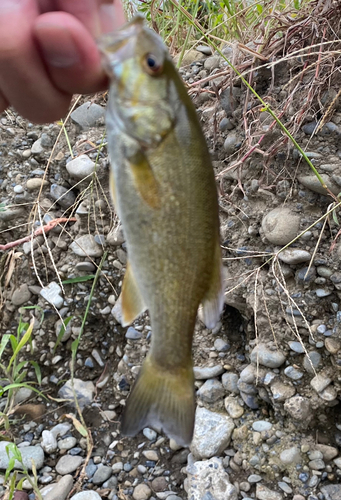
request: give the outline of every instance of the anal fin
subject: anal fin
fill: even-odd
[[[133,322],[136,318],[146,310],[146,307],[143,300],[137,285],[133,272],[128,261],[122,287],[121,295],[122,305],[122,319],[123,317],[122,325],[127,326]]]
[[[212,267],[212,272],[209,287],[202,301],[202,314],[203,320],[207,328],[212,329],[218,321],[224,306],[224,293],[225,289],[224,282],[224,277],[220,245],[218,240],[217,242]]]

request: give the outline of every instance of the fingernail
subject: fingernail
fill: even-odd
[[[67,29],[49,24],[44,25],[40,24],[38,32],[38,37],[40,32],[44,29],[44,34],[43,39],[40,45],[45,60],[48,65],[58,68],[68,68],[80,62],[79,52],[74,42],[73,38]]]

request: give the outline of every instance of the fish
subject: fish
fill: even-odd
[[[145,25],[143,17],[137,16],[118,30],[103,36],[99,42],[104,67],[109,79],[109,96],[106,113],[107,140],[110,162],[110,191],[125,235],[128,259],[120,296],[122,311],[122,325],[127,326],[145,311],[149,312],[152,333],[150,348],[128,397],[121,419],[121,434],[127,436],[134,436],[146,426],[162,431],[180,445],[188,446],[192,440],[195,417],[195,396],[192,351],[192,342],[199,306],[202,307],[202,317],[207,328],[213,328],[219,319],[224,303],[224,286],[219,229],[218,199],[214,173],[208,149],[194,105],[162,39]]]

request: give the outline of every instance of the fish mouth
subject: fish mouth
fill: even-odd
[[[104,35],[97,40],[97,44],[100,51],[104,57],[104,61],[106,65],[112,67],[133,56],[135,50],[136,40],[138,36],[144,28],[145,21],[143,16],[137,15],[129,22],[117,30],[113,32]]]

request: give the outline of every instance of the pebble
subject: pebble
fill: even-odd
[[[259,421],[257,421],[253,422],[252,426],[253,430],[257,431],[258,432],[268,431],[272,428],[273,424],[267,421],[261,420]]]
[[[310,384],[317,393],[319,393],[323,391],[331,382],[331,379],[321,374],[317,374],[311,381]]]
[[[224,368],[220,365],[214,365],[216,366],[208,367],[194,367],[194,376],[196,380],[204,380],[211,379],[217,377],[223,373],[225,372]]]
[[[50,188],[50,194],[51,196],[62,208],[67,209],[74,205],[76,199],[75,195],[72,191],[72,190],[66,188],[60,185],[54,184],[52,184]]]
[[[190,449],[194,457],[201,458],[210,458],[219,454],[227,447],[230,442],[231,436],[234,429],[234,424],[231,418],[220,413],[216,413],[208,410],[202,407],[196,409],[194,435]]]
[[[220,352],[225,352],[229,350],[230,346],[227,342],[222,339],[219,338],[215,340],[214,345],[215,349]]]
[[[332,354],[337,354],[338,352],[341,348],[341,343],[338,339],[332,338],[328,337],[330,338],[326,338],[324,343],[325,343],[326,350]]]
[[[12,295],[11,300],[12,304],[16,306],[20,306],[24,304],[30,300],[32,296],[31,292],[29,290],[28,285],[25,283],[21,285],[20,284],[19,288],[15,289]]]
[[[42,154],[44,152],[44,148],[42,144],[42,140],[43,139],[39,138],[32,144],[31,153],[38,156]]]
[[[287,400],[284,404],[284,409],[290,414],[292,418],[299,421],[309,423],[312,417],[312,412],[311,405],[309,399],[298,395],[295,395]]]
[[[95,169],[95,163],[86,155],[84,154],[77,157],[66,164],[66,168],[70,176],[78,180],[82,180],[86,177],[91,176]],[[89,177],[89,181],[92,179]]]
[[[256,488],[256,498],[260,500],[283,500],[283,497],[281,493],[271,490],[265,486],[261,484],[257,483]]]
[[[224,373],[222,376],[222,383],[224,388],[229,392],[237,394],[239,393],[238,384],[238,375],[234,373],[228,372],[229,373]]]
[[[218,400],[224,396],[225,392],[224,388],[221,382],[216,379],[209,379],[203,384],[197,392],[198,397],[203,401],[209,403],[213,403]]]
[[[279,488],[287,494],[292,494],[293,492],[292,488],[285,482],[283,481],[279,481],[278,484]]]
[[[223,147],[227,155],[231,155],[236,152],[236,148],[240,141],[237,136],[236,134],[229,134],[225,140]]]
[[[280,380],[276,380],[271,386],[270,388],[273,396],[274,401],[279,402],[283,402],[289,399],[294,395],[296,391],[294,387],[290,385],[284,383]]]
[[[305,352],[304,347],[301,342],[294,341],[290,341],[288,344],[290,348],[290,349],[299,354],[301,354]]]
[[[57,449],[58,446],[57,441],[54,435],[51,431],[45,429],[42,433],[42,437],[41,446],[46,453],[50,454],[54,453]]]
[[[79,456],[65,455],[58,460],[58,461],[55,467],[57,473],[61,475],[64,475],[69,474],[73,472],[82,464],[83,460],[83,458]]]
[[[100,495],[95,491],[89,490],[91,491],[84,491],[77,493],[70,498],[70,500],[102,500]]]
[[[132,340],[138,340],[142,338],[142,333],[134,328],[133,327],[129,327],[125,335],[126,338]]]
[[[81,409],[88,406],[92,403],[95,391],[95,387],[92,381],[84,381],[80,379],[74,378],[74,389],[76,393],[79,405]],[[67,399],[74,406],[74,397],[72,388],[72,384],[71,380],[69,380],[59,389],[58,394],[60,398]]]
[[[32,179],[28,179],[26,183],[26,187],[28,191],[34,191],[39,189],[42,187],[48,186],[49,182],[46,180],[41,179],[43,178],[30,178]]]
[[[165,491],[168,487],[168,483],[164,477],[156,477],[156,478],[152,480],[151,485],[153,491],[156,492],[161,492]]]
[[[74,448],[77,443],[76,437],[70,436],[63,439],[58,442],[58,448],[61,450],[69,450],[72,448]]]
[[[326,297],[332,294],[332,291],[325,289],[323,289],[319,288],[315,290],[317,297],[322,298]]]
[[[308,373],[314,374],[314,369],[317,370],[320,364],[321,360],[321,354],[316,351],[311,351],[304,357],[303,364],[303,365],[305,369]]]
[[[111,467],[103,465],[104,466],[99,466],[94,475],[93,476],[92,480],[93,484],[97,485],[101,485],[102,484],[112,476],[113,472]]]
[[[143,434],[148,440],[152,441],[156,440],[157,436],[157,433],[153,430],[149,428],[144,428],[143,430]]]
[[[322,453],[324,462],[329,462],[336,457],[337,457],[338,453],[338,449],[335,447],[327,445],[321,444],[314,444],[315,448]]]
[[[57,437],[61,437],[68,433],[71,430],[72,426],[71,424],[64,422],[66,423],[60,423],[56,425],[52,428],[50,430],[53,435],[57,438]]]
[[[96,268],[93,263],[86,261],[82,262],[80,262],[76,264],[75,269],[77,271],[83,272],[92,273],[96,270]]]
[[[43,449],[39,446],[27,446],[20,449],[24,466],[29,470],[32,470],[32,463],[34,462],[36,469],[38,470],[42,468],[44,463],[44,453]],[[6,470],[9,464],[9,458],[7,454],[6,447],[10,443],[6,441],[0,441],[0,469]],[[15,461],[14,469],[22,469],[21,464],[17,461]]]
[[[325,468],[325,464],[323,460],[321,459],[315,459],[317,460],[313,460],[309,461],[309,468],[313,470],[322,470]]]
[[[307,123],[302,126],[302,130],[306,135],[310,135],[309,136],[313,134],[317,126],[317,122],[316,121],[312,121]]]
[[[297,369],[292,366],[289,366],[284,369],[284,371],[285,375],[289,378],[296,381],[296,380],[300,380],[303,376],[303,373]]]
[[[225,398],[224,402],[225,408],[229,415],[233,418],[240,418],[244,413],[244,408],[240,405],[235,397],[230,396]]]
[[[312,191],[326,196],[328,195],[328,191],[324,188],[318,179],[314,174],[303,176],[298,176],[298,180],[303,186]],[[328,188],[334,195],[338,195],[340,188],[337,184],[333,182],[328,174],[320,174],[324,182]]]
[[[71,119],[82,128],[84,129],[96,126],[99,120],[103,120],[105,115],[105,109],[101,106],[97,104],[90,101],[87,101],[74,110],[71,114]]]
[[[254,484],[262,480],[262,477],[259,475],[255,474],[251,474],[247,479],[249,483]]]
[[[243,369],[240,374],[240,381],[241,381],[247,384],[252,384],[256,381],[257,377],[257,369],[251,364],[250,364]],[[241,391],[242,389],[238,386]]]
[[[63,306],[64,300],[62,296],[61,297],[62,290],[60,286],[55,282],[50,282],[49,285],[41,289],[40,294],[44,299],[52,305],[59,309]]]
[[[238,500],[238,492],[235,486],[231,484],[229,477],[222,464],[222,460],[216,457],[203,461],[198,461],[191,463],[187,466],[188,494],[188,498],[192,500]]]
[[[289,265],[294,265],[305,262],[309,261],[311,259],[311,255],[308,251],[292,248],[288,248],[278,253],[278,258],[283,262]]]
[[[153,461],[157,462],[159,459],[159,457],[156,451],[152,450],[145,450],[147,451],[143,451],[143,454],[147,460]]]
[[[321,492],[325,497],[326,500],[340,500],[341,498],[341,485],[340,483],[338,484],[331,484],[321,487]]]
[[[41,490],[41,495],[42,493],[43,500],[65,500],[70,492],[73,486],[73,477],[70,475],[65,475],[56,483],[51,483],[47,486]]]
[[[103,253],[103,247],[96,242],[94,236],[90,235],[91,234],[87,234],[77,238],[71,243],[70,248],[75,254],[81,257],[91,257],[95,258],[97,257],[101,257]]]
[[[112,472],[115,474],[121,472],[123,469],[123,463],[121,462],[117,462],[112,465]]]
[[[133,497],[134,500],[148,500],[150,497],[152,493],[152,492],[148,485],[143,483],[138,485],[134,488]]]
[[[299,463],[301,460],[301,454],[300,449],[294,446],[294,447],[289,448],[284,450],[280,453],[280,459],[283,464],[288,465]]]
[[[199,45],[194,48],[197,50],[197,51],[202,53],[203,54],[208,56],[212,54],[212,48],[206,45]]]
[[[280,351],[276,349],[272,350],[267,345],[260,343],[252,350],[250,358],[253,363],[256,364],[258,363],[264,366],[271,368],[277,368],[281,366],[286,360],[286,356]]]
[[[264,235],[269,242],[278,245],[285,245],[292,241],[299,233],[300,217],[287,207],[278,207],[267,213],[262,220],[262,227]],[[288,220],[290,220],[290,224],[288,224]]]

